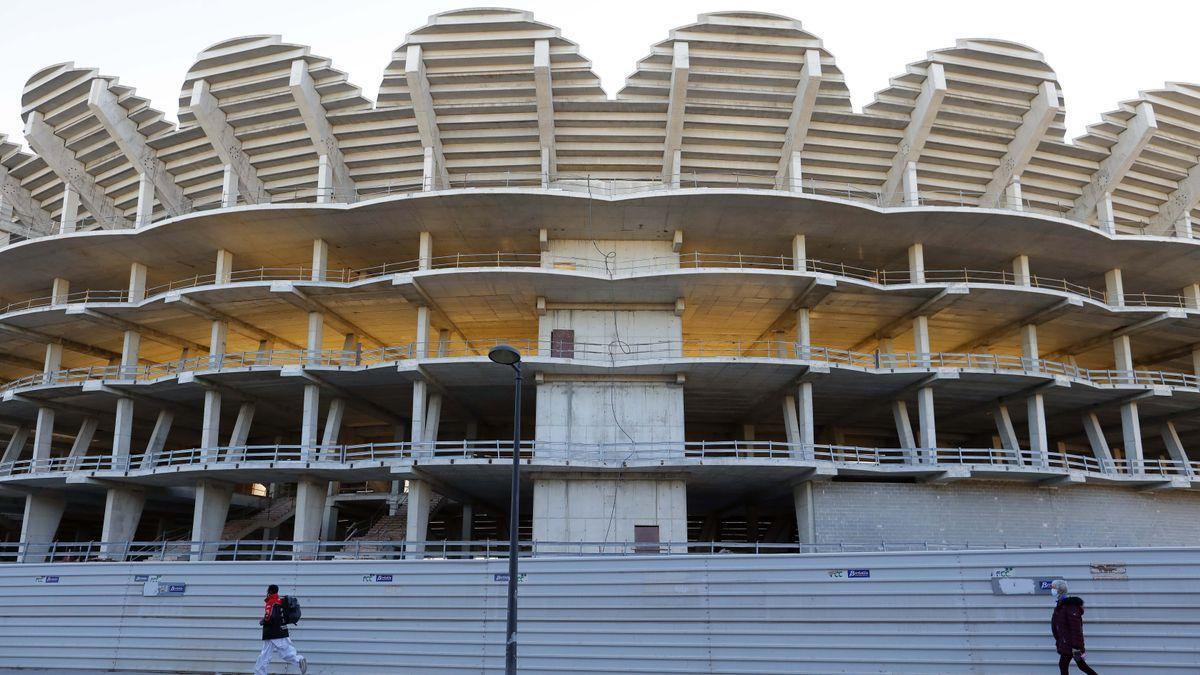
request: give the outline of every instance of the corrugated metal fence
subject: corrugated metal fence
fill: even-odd
[[[1050,596],[1020,593],[1026,581],[1062,577],[1085,599],[1089,660],[1101,673],[1200,673],[1200,548],[762,555],[652,556],[532,559],[521,562],[520,672],[563,673],[1055,673],[1056,657],[1049,634]],[[310,673],[498,673],[503,667],[505,561],[417,561],[250,562],[20,565],[0,565],[0,668],[157,670],[195,672],[249,672],[260,645],[257,622],[263,588],[272,581],[303,600],[304,618],[292,637],[311,663]],[[153,584],[187,584],[182,595],[145,596],[140,575],[150,575]]]

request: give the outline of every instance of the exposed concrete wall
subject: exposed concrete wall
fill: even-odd
[[[611,382],[548,382],[538,386],[536,401],[536,440],[546,442],[605,443],[628,443],[631,437],[635,442],[683,442],[684,436],[683,387],[664,383]]]
[[[1148,546],[1186,545],[1200,540],[1200,494],[1184,491],[1136,492],[1128,488],[1087,485],[1055,488],[1036,488],[1020,483],[966,481],[944,484],[858,483],[830,481],[813,484],[816,543],[918,542],[931,542],[1023,545]]]
[[[680,479],[649,480],[644,477],[615,475],[610,478],[599,478],[594,475],[579,474],[562,476],[536,476],[534,483],[533,538],[540,541],[633,542],[636,525],[658,525],[660,542],[681,542],[687,540],[687,505],[685,483]]]
[[[631,262],[637,261],[639,268],[643,268],[653,258],[653,269],[678,269],[678,255],[672,251],[672,242],[668,241],[568,240],[558,240],[550,239],[548,250],[542,257],[542,266],[550,268],[563,263],[576,263],[582,269],[583,261],[587,261],[587,269],[591,270],[596,261],[608,261],[607,271],[614,273],[628,271]]]
[[[600,354],[609,353],[616,362],[639,358],[635,349],[632,353],[629,346],[638,343],[673,341],[678,342],[682,336],[682,319],[671,311],[549,310],[539,320],[539,341],[550,341],[552,329],[570,329],[575,331],[576,349],[601,350]],[[662,357],[680,354],[677,346],[670,352],[655,352],[654,356]]]

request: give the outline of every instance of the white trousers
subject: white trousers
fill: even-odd
[[[290,638],[282,638],[270,640],[263,640],[263,647],[256,663],[255,675],[268,675],[268,667],[273,654],[277,654],[284,662],[292,664],[299,664],[302,658],[297,652]]]

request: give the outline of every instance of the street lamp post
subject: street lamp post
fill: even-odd
[[[509,345],[501,344],[489,350],[489,359],[496,363],[512,367],[514,371],[515,393],[514,405],[510,513],[509,532],[510,536],[505,659],[505,675],[516,675],[517,651],[516,635],[517,623],[518,543],[519,511],[519,466],[522,374],[520,365],[521,355],[517,350]]]

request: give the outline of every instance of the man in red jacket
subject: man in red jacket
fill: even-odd
[[[1056,650],[1060,656],[1059,663],[1060,675],[1067,675],[1071,659],[1075,661],[1080,670],[1088,675],[1098,675],[1085,661],[1086,656],[1083,629],[1084,602],[1081,598],[1067,595],[1067,583],[1063,580],[1056,580],[1051,583],[1051,592],[1056,600],[1051,622],[1052,632],[1056,642]]]
[[[283,601],[278,593],[278,586],[272,583],[268,588],[264,604],[264,614],[261,620],[263,646],[255,668],[256,675],[268,675],[268,668],[272,655],[277,653],[284,662],[298,665],[301,674],[307,673],[307,658],[298,654],[290,638],[284,615]]]

